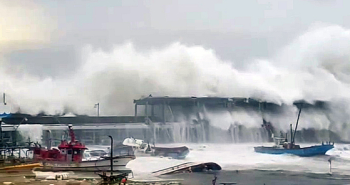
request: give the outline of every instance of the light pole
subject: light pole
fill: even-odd
[[[109,135],[108,138],[109,136],[111,140],[110,155],[110,163],[111,173],[111,177],[113,174],[113,140],[112,136]]]
[[[4,92],[3,95],[3,104],[6,105],[7,105],[6,100],[6,96]]]
[[[98,103],[96,104],[95,104],[94,108],[97,108],[97,117],[99,117],[99,103]]]
[[[2,118],[0,118],[0,135],[1,143],[1,147],[4,147],[3,133],[2,128]],[[4,92],[3,95],[3,104],[6,105],[7,105],[5,97],[6,96]],[[1,156],[1,151],[0,154]]]

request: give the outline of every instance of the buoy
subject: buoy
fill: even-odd
[[[126,178],[123,178],[121,181],[121,183],[125,184],[127,182]]]

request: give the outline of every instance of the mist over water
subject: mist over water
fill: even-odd
[[[90,45],[81,49],[81,64],[74,74],[60,78],[40,78],[30,74],[13,74],[5,65],[0,68],[0,78],[5,79],[0,82],[0,92],[5,92],[8,98],[7,102],[13,112],[20,111],[25,113],[36,114],[42,111],[51,114],[73,113],[95,115],[94,104],[98,102],[101,104],[101,115],[133,115],[133,108],[132,100],[151,94],[155,96],[210,96],[233,97],[247,97],[259,99],[274,103],[290,105],[293,101],[302,99],[312,102],[316,100],[330,101],[327,115],[318,110],[303,112],[301,128],[333,129],[339,132],[342,131],[342,124],[347,123],[349,110],[348,103],[350,99],[349,91],[350,73],[350,30],[336,25],[313,27],[298,37],[274,56],[268,59],[252,59],[241,69],[233,68],[235,61],[223,61],[216,54],[214,50],[200,46],[189,46],[176,42],[163,48],[151,48],[146,51],[137,50],[131,42],[120,45],[115,45],[112,50],[103,50]],[[234,122],[244,123],[249,127],[259,127],[261,123],[261,115],[257,112],[224,112],[208,112],[208,116],[218,127],[227,129]],[[281,115],[264,115],[266,119],[277,125],[280,129],[287,128],[290,123],[295,122],[297,111],[296,107],[291,106]]]
[[[42,132],[43,126],[41,125],[20,125],[18,128],[18,130],[22,136],[23,138],[23,142],[28,142],[30,138],[31,143],[32,142],[37,142],[42,143]]]

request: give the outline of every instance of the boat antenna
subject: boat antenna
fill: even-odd
[[[292,124],[290,124],[290,142],[293,143],[293,131]]]
[[[292,141],[291,141],[293,145],[295,142],[295,138],[296,132],[298,125],[298,123],[300,116],[302,108],[302,105],[304,104],[301,104],[299,111],[297,120],[295,130],[293,136]]]

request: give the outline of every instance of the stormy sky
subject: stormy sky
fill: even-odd
[[[88,44],[108,50],[114,45],[130,41],[139,49],[145,49],[161,47],[177,41],[187,45],[200,45],[214,50],[222,60],[234,61],[235,67],[240,67],[251,58],[265,58],[275,54],[278,49],[286,45],[294,38],[313,26],[319,24],[333,24],[350,27],[349,1],[325,0],[261,0],[227,1],[178,0],[174,1],[152,0],[147,1],[135,0],[104,0],[94,1],[78,0],[72,1],[68,0],[54,1],[50,0],[34,1],[10,1],[2,0],[1,6],[5,8],[11,7],[11,11],[19,11],[9,16],[17,16],[21,20],[20,25],[29,22],[33,24],[40,24],[40,31],[50,36],[40,46],[16,47],[9,49],[3,54],[4,60],[14,68],[21,65],[22,72],[41,77],[50,77],[65,76],[75,71],[81,61],[80,50],[83,46]],[[35,14],[35,19],[27,14]],[[5,22],[6,16],[0,20]],[[28,9],[22,13],[21,9]]]

